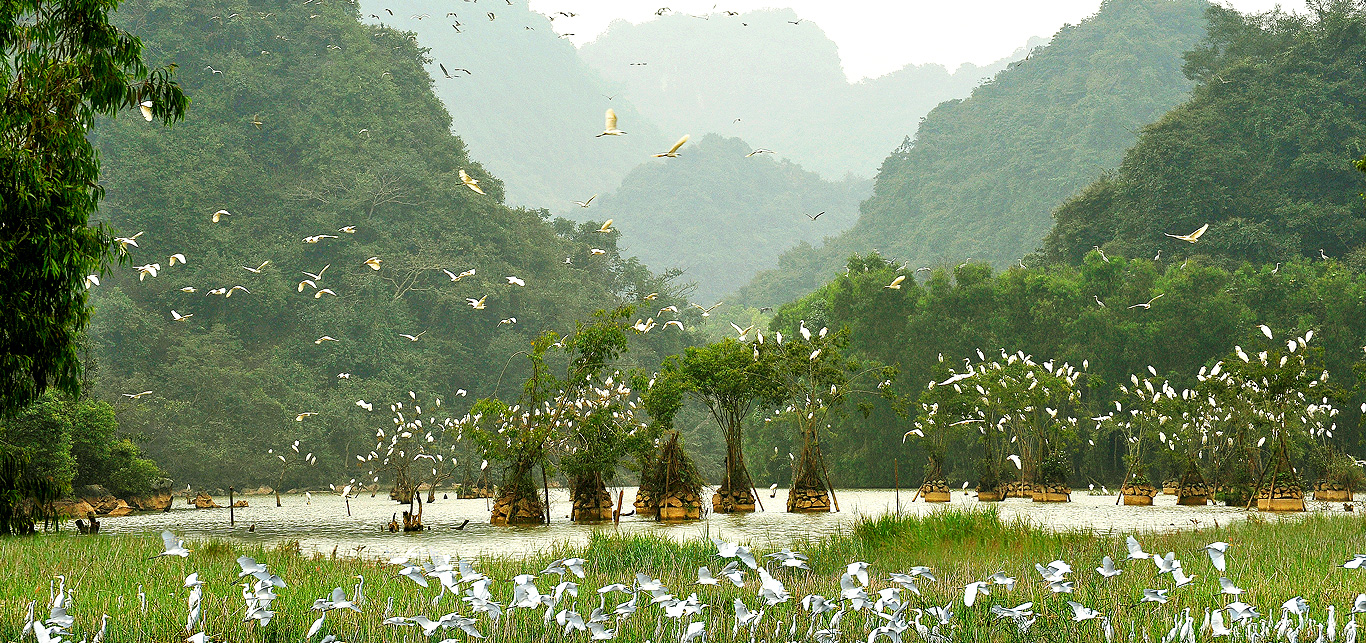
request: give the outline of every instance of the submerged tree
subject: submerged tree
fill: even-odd
[[[488,458],[507,463],[491,521],[496,524],[526,524],[548,519],[533,476],[536,465],[548,476],[553,453],[562,452],[561,462],[570,478],[571,496],[591,507],[602,506],[594,500],[606,495],[605,484],[612,479],[619,459],[628,452],[641,423],[634,415],[633,393],[619,372],[608,373],[609,364],[627,349],[630,307],[597,312],[592,322],[577,324],[574,332],[564,338],[549,330],[536,339],[527,354],[532,371],[516,404],[511,405],[489,397],[476,403],[466,427]],[[567,358],[563,377],[554,376],[546,359],[561,348]]]
[[[744,422],[756,403],[777,404],[784,399],[784,390],[777,374],[776,351],[762,351],[747,343],[731,338],[700,347],[689,347],[682,355],[669,358],[664,365],[663,372],[680,377],[688,392],[702,402],[718,425],[726,442],[726,453],[723,478],[713,498],[713,511],[720,513],[753,511],[756,500],[751,477],[745,465],[743,450]]]
[[[447,430],[455,428],[451,433],[458,437],[460,433],[456,420],[446,417],[440,420],[430,413],[423,419],[424,414],[415,392],[409,390],[410,406],[406,408],[402,400],[391,405],[393,429],[380,428],[376,432],[376,445],[367,456],[357,455],[357,461],[370,467],[368,474],[376,485],[387,475],[391,482],[390,498],[400,503],[410,504],[426,476],[423,462],[429,460],[434,464],[444,462],[455,447],[446,440]],[[439,483],[438,471],[446,471],[433,466],[429,483]],[[435,398],[433,408],[441,408],[441,398]]]
[[[852,397],[878,395],[891,399],[891,383],[897,374],[894,368],[868,364],[844,357],[843,351],[848,345],[849,330],[845,329],[832,333],[824,327],[813,333],[801,322],[797,336],[783,341],[781,335],[775,335],[770,342],[764,344],[762,334],[757,337],[762,352],[771,351],[778,354],[776,373],[784,391],[786,405],[774,420],[791,419],[801,437],[801,450],[794,462],[794,472],[788,499],[788,511],[829,511],[832,487],[820,442],[820,430],[829,430],[832,422]]]
[[[124,110],[138,108],[149,122],[155,118],[167,124],[182,118],[188,101],[171,78],[173,67],[149,72],[142,60],[142,42],[108,21],[118,2],[73,2],[65,0],[14,0],[0,7],[0,148],[0,302],[0,411],[10,411],[28,402],[52,385],[73,394],[80,389],[81,360],[77,353],[77,339],[91,318],[86,295],[90,279],[123,257],[115,251],[122,248],[107,225],[88,225],[103,195],[98,156],[87,135],[99,116],[112,117]]]
[[[275,455],[281,463],[280,472],[274,487],[274,493],[277,507],[281,507],[280,489],[283,485],[286,474],[291,467],[298,465],[313,465],[317,463],[314,454],[310,452],[305,454],[300,452],[300,440],[294,440],[292,444],[278,453],[273,449],[269,449],[267,453]]]

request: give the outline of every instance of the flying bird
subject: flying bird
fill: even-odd
[[[679,156],[678,151],[689,139],[690,135],[684,135],[666,152],[652,155],[656,158],[676,158]]]
[[[221,217],[226,216],[231,216],[231,213],[224,209],[221,209],[211,215],[211,221],[214,223],[218,223]]]
[[[574,201],[572,202],[582,208],[588,208],[592,202],[597,196],[597,193],[592,196],[584,201]]]
[[[1141,308],[1146,310],[1151,308],[1152,304],[1158,299],[1164,296],[1164,294],[1159,294],[1146,302],[1133,305],[1127,308],[1132,309]]]
[[[376,271],[380,270],[381,261],[378,257],[372,256],[365,261],[363,264],[369,266],[372,270]]]
[[[892,282],[884,287],[886,289],[895,289],[900,290],[902,282],[906,279],[906,275],[897,275]]]
[[[409,340],[412,342],[416,342],[425,332],[425,330],[415,335],[408,334],[402,333],[398,335]]]
[[[507,276],[505,278],[510,285],[525,286],[525,281],[515,276]]]
[[[1196,243],[1201,236],[1207,231],[1209,224],[1206,223],[1192,233],[1185,235],[1177,235],[1169,233],[1164,233],[1166,236],[1192,243]]]
[[[746,154],[746,158],[752,157],[756,155],[763,154],[771,154],[775,153],[771,150],[763,148],[758,148]]]
[[[270,263],[270,260],[266,260],[260,264],[257,268],[253,268],[245,266],[242,266],[242,270],[243,269],[254,274],[260,274],[263,268]]]
[[[143,101],[139,104],[139,108],[145,121],[149,122],[153,120],[153,111],[152,113],[153,102],[149,100]]]
[[[617,136],[626,134],[627,133],[618,129],[618,117],[613,109],[608,108],[605,113],[605,126],[604,131],[595,137],[610,136]]]
[[[131,399],[136,400],[140,399],[145,396],[154,393],[150,389],[149,390],[134,394],[130,394],[124,393],[120,395]]]
[[[193,317],[193,314],[182,315],[173,309],[170,312],[173,320],[178,322],[187,320],[191,317]]]
[[[481,310],[485,309],[485,301],[488,295],[486,295],[476,300],[472,298],[466,298],[468,305],[472,308],[477,310]]]
[[[611,227],[613,223],[614,219],[608,218],[596,232],[601,233],[609,233],[613,231]]]
[[[480,194],[485,194],[482,188],[479,187],[479,181],[469,176],[464,169],[459,169],[459,177],[462,183],[470,189]]]

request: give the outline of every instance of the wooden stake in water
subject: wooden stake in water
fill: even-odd
[[[230,521],[230,528],[235,527],[235,517],[234,510],[235,512],[234,494],[233,496],[234,490],[230,485],[229,490],[229,499]]]

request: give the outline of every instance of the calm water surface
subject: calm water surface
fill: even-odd
[[[553,524],[530,527],[495,527],[488,524],[488,500],[441,499],[424,506],[424,523],[430,531],[396,535],[381,529],[402,506],[390,501],[384,492],[373,498],[367,494],[350,499],[350,516],[345,503],[338,495],[315,493],[309,503],[303,495],[282,495],[282,507],[276,508],[273,496],[246,496],[251,506],[235,509],[236,527],[230,529],[228,509],[197,510],[177,496],[171,512],[103,519],[102,532],[144,534],[153,537],[167,528],[189,538],[224,537],[268,546],[296,539],[306,551],[375,557],[416,547],[464,557],[480,555],[522,555],[564,543],[583,543],[594,530],[617,530],[627,533],[656,533],[679,539],[715,536],[761,544],[783,545],[797,538],[815,538],[847,531],[860,516],[876,516],[896,511],[896,492],[882,489],[838,490],[840,512],[825,514],[786,514],[786,490],[779,490],[774,498],[760,492],[766,511],[736,515],[707,515],[700,521],[669,526],[633,516],[623,518],[620,525],[576,525],[568,520],[569,507],[567,490],[551,489]],[[1249,513],[1232,507],[1177,507],[1175,496],[1158,496],[1153,507],[1115,506],[1115,496],[1090,496],[1084,491],[1074,493],[1070,503],[1045,504],[1017,498],[996,504],[1004,518],[1020,517],[1046,528],[1106,532],[1159,531],[1221,525],[1244,519]],[[925,514],[943,506],[909,501],[913,492],[901,491],[902,513]],[[953,507],[980,506],[972,494],[953,493]],[[1342,510],[1340,504],[1306,503],[1313,510]],[[628,511],[636,489],[627,487],[625,498]],[[468,518],[469,524],[462,530],[454,529]]]

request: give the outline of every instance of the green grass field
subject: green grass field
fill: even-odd
[[[922,596],[902,593],[909,611],[953,603],[953,625],[940,631],[956,641],[1103,640],[1098,619],[1074,624],[1067,600],[1076,600],[1112,618],[1118,639],[1127,639],[1131,630],[1158,641],[1171,628],[1173,618],[1189,607],[1198,625],[1204,612],[1239,599],[1278,619],[1282,602],[1297,595],[1306,598],[1315,617],[1323,620],[1328,604],[1337,605],[1339,626],[1348,618],[1355,595],[1366,590],[1366,570],[1347,570],[1340,564],[1366,549],[1366,521],[1354,515],[1309,514],[1298,518],[1264,522],[1253,518],[1230,527],[1138,536],[1147,552],[1174,551],[1195,583],[1171,591],[1168,604],[1139,603],[1144,588],[1173,588],[1171,576],[1159,576],[1152,561],[1128,561],[1123,535],[1048,531],[1022,523],[1003,522],[992,508],[972,511],[946,510],[922,518],[886,516],[861,522],[846,534],[817,541],[792,541],[791,548],[810,556],[811,571],[784,569],[775,572],[793,598],[767,610],[754,640],[805,640],[810,617],[798,604],[805,594],[839,597],[839,578],[850,561],[868,561],[872,580],[868,593],[891,586],[886,576],[920,564],[932,567],[939,580],[921,584]],[[318,613],[308,608],[338,585],[348,592],[363,574],[366,602],[361,613],[331,611],[319,636],[332,634],[345,641],[422,641],[421,630],[381,625],[390,596],[394,615],[436,617],[454,611],[470,616],[469,606],[448,594],[434,607],[438,581],[426,590],[397,575],[398,568],[384,562],[302,555],[291,546],[269,550],[239,548],[226,541],[192,541],[190,557],[147,559],[162,550],[158,537],[84,536],[64,533],[0,540],[0,640],[18,641],[30,600],[46,615],[51,580],[60,573],[74,592],[75,639],[93,635],[103,613],[110,616],[106,641],[182,641],[187,637],[185,576],[196,571],[204,582],[203,627],[212,639],[231,641],[301,641]],[[583,547],[564,547],[518,559],[481,559],[474,567],[497,581],[490,586],[497,600],[507,606],[515,574],[538,572],[557,557],[578,556],[587,560],[578,599],[560,604],[588,615],[599,603],[598,586],[618,582],[631,584],[637,571],[656,577],[681,598],[695,591],[706,604],[707,641],[731,641],[735,597],[758,610],[758,577],[750,571],[746,588],[694,585],[697,567],[708,564],[715,573],[724,565],[711,542],[677,542],[654,536],[617,536],[607,527]],[[235,557],[253,555],[289,583],[274,605],[277,618],[266,628],[246,628]],[[505,641],[588,640],[586,633],[566,634],[540,610],[513,610],[495,625],[481,617],[478,628],[488,639]],[[678,641],[678,625],[641,596],[642,609],[618,625],[618,641]],[[1075,594],[1051,594],[1033,566],[1060,558],[1074,565]],[[1229,542],[1227,576],[1247,592],[1237,598],[1220,595],[1219,577],[1202,548],[1213,541]],[[1011,592],[996,585],[971,608],[962,606],[963,586],[1001,570],[1019,580]],[[1025,639],[1012,623],[989,614],[993,604],[1011,607],[1031,600],[1039,617]],[[847,614],[840,625],[843,640],[866,640],[869,630],[885,621],[867,611]],[[1094,570],[1104,555],[1112,556],[1125,573],[1107,581]],[[551,574],[536,583],[547,594],[559,579]],[[466,638],[453,628],[430,639]],[[147,596],[145,614],[138,597],[139,585]],[[613,592],[607,609],[627,596]],[[794,618],[799,624],[794,638],[788,636]],[[750,640],[750,633],[742,629],[736,640]],[[906,640],[919,639],[911,629]]]

